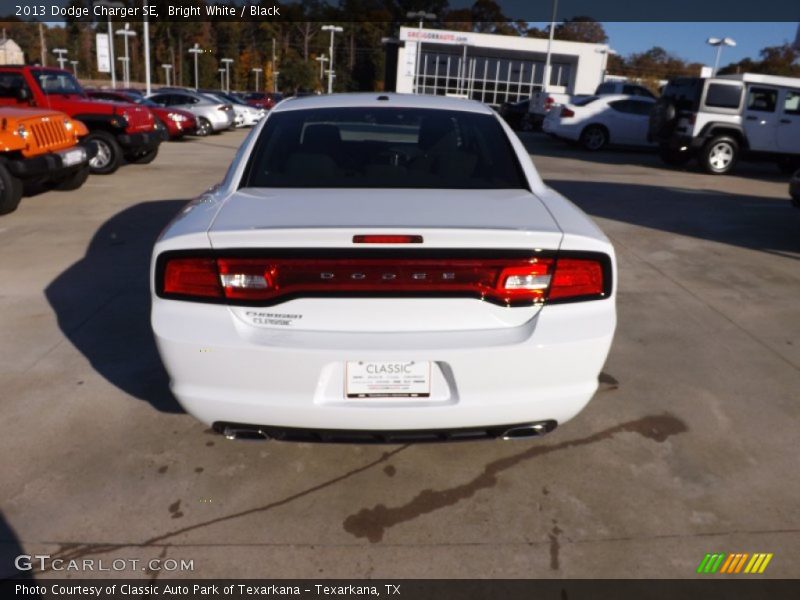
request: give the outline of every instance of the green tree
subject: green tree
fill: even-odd
[[[556,26],[554,35],[555,39],[591,43],[604,43],[608,42],[608,37],[601,23],[598,22],[588,17],[579,16],[572,19],[568,19]]]

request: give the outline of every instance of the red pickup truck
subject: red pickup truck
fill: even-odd
[[[61,111],[85,124],[90,133],[83,142],[95,146],[96,154],[90,161],[91,172],[97,174],[110,174],[117,170],[124,159],[132,163],[143,164],[151,162],[157,155],[159,146],[163,138],[152,113],[145,108],[131,103],[100,102],[89,98],[71,73],[62,69],[28,66],[1,66],[0,71],[0,106],[33,106]]]

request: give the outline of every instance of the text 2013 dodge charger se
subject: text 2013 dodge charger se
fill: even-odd
[[[292,99],[278,105],[244,142],[222,183],[188,205],[163,233],[154,248],[152,267],[152,328],[175,395],[187,411],[229,437],[392,442],[542,435],[577,414],[593,396],[616,324],[614,250],[604,234],[574,205],[544,185],[519,139],[488,107],[473,101],[400,95],[354,94]]]

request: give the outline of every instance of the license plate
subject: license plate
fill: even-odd
[[[73,166],[80,163],[84,161],[85,157],[85,152],[81,149],[74,149],[61,153],[62,163],[64,167],[68,167]]]
[[[430,397],[431,365],[430,361],[382,361],[378,362],[364,361],[352,361],[345,364],[345,393],[348,398],[413,397]]]

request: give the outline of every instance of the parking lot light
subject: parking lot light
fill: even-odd
[[[714,66],[712,72],[712,76],[716,76],[723,46],[736,47],[736,41],[729,37],[719,38],[711,37],[707,39],[706,43],[717,48],[716,53]]]
[[[255,76],[255,92],[259,92],[259,79],[260,75],[263,71],[263,69],[261,68],[252,68],[251,71],[254,72]]]
[[[53,49],[53,53],[58,55],[57,61],[59,62],[59,67],[63,70],[65,67],[65,63],[69,60],[64,56],[68,53],[68,49],[58,48]]]
[[[328,94],[331,94],[333,90],[333,79],[335,76],[333,67],[334,61],[334,34],[343,32],[343,28],[341,26],[329,25],[321,26],[321,31],[330,31],[330,47],[329,52],[330,60],[328,72],[329,75],[328,80]]]
[[[220,62],[222,62],[225,66],[226,79],[225,80],[225,91],[230,94],[230,65],[235,61],[230,58],[222,58]]]
[[[130,23],[125,23],[124,29],[117,30],[116,34],[124,37],[125,56],[123,61],[124,63],[125,69],[124,73],[125,87],[130,87],[130,68],[129,45],[128,41],[130,37],[134,37],[138,34],[135,31],[130,29]]]
[[[171,83],[171,79],[170,74],[172,68],[173,68],[171,64],[163,64],[160,66],[164,69],[165,73],[165,78],[166,86],[169,87]]]
[[[199,83],[198,60],[198,55],[204,52],[203,49],[200,48],[198,43],[195,43],[193,47],[188,50],[188,52],[194,55],[195,87],[196,92],[199,88]]]

